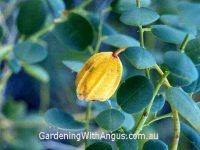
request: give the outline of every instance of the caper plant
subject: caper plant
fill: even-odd
[[[200,90],[200,80],[199,76],[200,70],[200,41],[199,37],[200,17],[196,14],[200,12],[200,4],[192,1],[164,0],[115,0],[107,2],[107,6],[96,13],[92,8],[96,2],[92,0],[84,0],[81,4],[69,8],[66,1],[59,0],[55,1],[47,0],[28,0],[15,3],[15,5],[20,4],[16,18],[14,27],[17,26],[17,33],[12,41],[8,41],[9,33],[5,27],[6,16],[10,15],[10,9],[5,11],[2,15],[4,19],[0,29],[0,38],[2,42],[0,49],[0,60],[3,66],[0,84],[0,96],[4,97],[4,91],[8,80],[13,75],[23,71],[40,81],[41,101],[40,111],[47,125],[63,131],[88,133],[98,131],[115,134],[133,135],[137,138],[132,138],[96,141],[92,139],[86,138],[81,141],[80,147],[84,149],[105,149],[134,150],[141,149],[145,150],[152,149],[175,150],[184,148],[189,149],[183,140],[190,142],[193,148],[200,149],[200,112],[199,103],[193,100]],[[50,100],[53,101],[49,92],[58,87],[67,88],[68,92],[65,101],[80,107],[84,107],[84,111],[81,115],[73,114],[71,106],[64,105],[60,108],[52,108],[48,109]],[[166,138],[158,139],[149,138],[139,139],[140,133],[147,136],[149,132],[162,134]],[[61,68],[68,71],[64,76],[69,78],[66,83]],[[10,122],[5,117],[1,117],[0,122]],[[165,131],[160,131],[162,124],[167,124]],[[173,123],[173,131],[169,126]],[[55,92],[60,93],[57,89]]]

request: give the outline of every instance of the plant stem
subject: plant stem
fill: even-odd
[[[55,25],[55,23],[53,22],[49,24],[48,24],[42,29],[32,36],[31,35],[30,39],[35,40],[37,40],[40,36],[44,34],[48,31],[53,29]]]
[[[140,42],[140,47],[144,48],[145,47],[144,44],[144,37],[143,33],[144,33],[142,26],[139,26],[139,30]],[[150,71],[147,67],[147,69],[145,69],[145,73],[147,78],[150,79]]]
[[[168,114],[163,115],[155,118],[151,120],[144,124],[146,125],[143,126],[148,126],[153,123],[159,120],[166,118],[173,117],[173,114],[172,113],[168,113]]]
[[[180,51],[183,52],[184,52],[184,50],[188,42],[189,38],[189,34],[187,34],[184,39],[180,47]]]
[[[97,41],[96,46],[94,52],[95,53],[97,53],[99,50],[101,44],[102,30],[103,26],[104,14],[111,10],[111,7],[107,7],[101,11],[100,14],[99,22],[98,29]]]
[[[73,10],[82,9],[83,9],[93,1],[94,0],[84,0],[83,3],[82,3],[78,6],[73,9]]]
[[[148,67],[146,70],[145,68],[145,73],[147,78],[150,79],[150,71]]]
[[[92,102],[91,100],[89,103],[88,101],[87,108],[85,116],[85,131],[86,133],[89,132],[89,126],[90,118],[90,114]],[[85,149],[88,145],[88,140],[86,137],[85,142]]]
[[[136,7],[140,8],[140,0],[136,0]]]
[[[5,89],[6,84],[8,80],[12,74],[11,70],[7,69],[2,77],[0,81],[0,108],[1,108],[3,100],[3,93],[5,92],[3,92]]]
[[[176,150],[177,149],[180,135],[180,123],[178,113],[174,108],[172,105],[171,108],[174,120],[174,135],[173,142],[171,148],[172,146],[172,150]],[[160,67],[157,65],[153,67],[158,71],[158,72],[161,76],[162,75],[164,74]],[[171,86],[167,79],[165,80],[165,84],[169,89]]]
[[[143,30],[142,26],[139,26],[139,30],[140,42],[140,47],[144,48],[144,41]]]
[[[164,74],[160,67],[157,65],[154,66],[154,67],[158,72],[162,77]],[[168,88],[171,87],[171,86],[167,78],[165,80],[165,84]]]
[[[114,57],[118,57],[119,54],[127,49],[129,47],[122,47],[124,48],[120,48],[116,50],[113,54]]]
[[[134,130],[134,134],[139,134],[141,130],[142,130],[147,119],[149,114],[154,100],[159,90],[166,78],[169,74],[169,72],[166,72],[162,77],[156,86],[154,90],[153,96],[149,104],[145,109],[143,112],[142,116],[136,127],[135,132]]]
[[[180,133],[180,123],[178,113],[173,106],[171,106],[172,114],[173,112],[174,127],[174,135],[173,142],[171,148],[171,150],[177,150],[179,141]]]

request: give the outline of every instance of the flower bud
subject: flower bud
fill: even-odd
[[[80,100],[93,101],[91,100],[105,101],[107,100],[113,95],[117,88],[120,82],[122,76],[122,72],[123,68],[122,69],[122,64],[118,56],[112,54],[114,53],[110,52],[102,52],[94,55],[88,60],[78,74],[76,78],[76,88],[77,96]]]

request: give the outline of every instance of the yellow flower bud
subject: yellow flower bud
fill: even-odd
[[[91,100],[105,101],[107,100],[113,95],[117,88],[120,82],[122,75],[122,70],[123,70],[121,61],[120,61],[119,57],[111,52],[102,52],[94,55],[89,59],[83,67],[78,74],[76,78],[76,88],[77,96],[80,100],[93,101]]]

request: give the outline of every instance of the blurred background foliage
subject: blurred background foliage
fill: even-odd
[[[44,121],[42,116],[47,109],[53,107],[58,107],[72,115],[79,120],[83,122],[86,105],[88,103],[77,100],[75,92],[74,80],[77,72],[84,62],[90,57],[93,50],[108,51],[114,51],[118,47],[122,47],[123,45],[138,46],[139,44],[136,40],[138,37],[137,28],[128,26],[123,24],[119,21],[120,13],[125,9],[129,9],[136,4],[134,2],[123,6],[123,0],[114,0],[78,0],[0,0],[0,39],[1,43],[0,52],[0,115],[0,149],[60,149],[83,149],[83,142],[50,140],[43,141],[39,141],[38,136],[38,131],[43,131],[51,133],[58,131],[63,132],[53,128],[48,128]],[[200,0],[141,0],[141,6],[154,8],[162,16],[156,23],[169,25],[182,31],[186,31],[196,36],[199,36],[200,16]],[[178,47],[174,44],[164,43],[158,40],[150,32],[145,35],[145,45],[153,54],[156,57],[158,64],[162,64],[164,51],[174,50]],[[159,133],[159,138],[166,143],[169,144],[172,137],[173,127],[172,119],[164,119],[150,127],[145,127],[144,133],[154,132]],[[122,55],[121,57],[124,69],[122,81],[133,75],[144,75],[144,72],[133,67]],[[102,31],[102,44],[96,47],[98,40],[98,29],[101,11],[111,5],[112,11],[105,12]],[[179,149],[199,149],[199,145],[195,147],[185,136],[181,136],[181,140],[179,145]],[[111,106],[107,103],[94,102],[92,109],[94,112],[91,117],[94,118],[97,113]],[[139,115],[133,117],[128,114],[123,127],[130,129],[134,127]],[[162,110],[156,113],[163,114],[170,112],[167,101]],[[91,121],[92,130],[99,130],[93,118]],[[112,105],[115,106],[116,100],[115,95],[111,99]],[[199,94],[194,94],[194,100],[199,101]],[[112,146],[116,149],[116,143],[112,142]],[[73,10],[68,16],[66,21],[66,14]],[[141,139],[138,143],[145,143]]]

